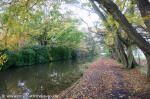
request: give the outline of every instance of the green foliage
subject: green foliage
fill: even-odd
[[[53,4],[52,7],[51,11],[45,13],[41,10],[36,11],[35,16],[35,17],[31,22],[29,26],[31,28],[33,28],[36,33],[33,33],[29,35],[32,41],[37,42],[42,45],[54,45],[52,44],[58,45],[72,47],[77,47],[81,40],[83,36],[83,32],[82,32],[78,30],[76,25],[79,24],[78,20],[73,19],[67,14],[65,15],[60,13],[58,4]],[[49,15],[46,14],[48,13]]]
[[[14,51],[6,49],[2,50],[1,49],[1,53],[3,53],[7,55],[7,62],[2,65],[0,65],[2,68],[2,70],[4,70],[14,66],[27,66],[35,64],[47,63],[52,61],[56,61],[69,59],[72,58],[72,49],[71,49],[67,47],[60,46],[50,47],[39,45],[35,45],[33,46],[27,46],[23,47],[18,51]]]
[[[19,51],[19,57],[17,63],[16,61],[16,66],[30,65],[36,64],[35,63],[35,52],[32,48],[28,47],[24,47],[20,49],[22,50]]]
[[[78,54],[76,53],[79,53],[75,50],[74,49],[71,53],[72,59],[76,59]]]
[[[2,46],[0,49],[0,72],[1,70],[3,65],[7,62],[7,58],[8,58],[6,54],[3,53],[4,48]]]
[[[60,8],[63,3],[59,0],[53,1],[55,0],[46,1],[48,0],[25,0],[17,1],[19,0],[15,0],[6,6],[4,5],[1,6],[5,6],[1,9],[0,18],[1,27],[0,25],[1,32],[0,43],[1,43],[0,48],[2,44],[7,49],[5,49],[1,52],[0,53],[0,66],[3,70],[14,66],[27,66],[35,64],[48,63],[46,62],[68,59],[77,57],[78,55],[77,51],[72,52],[73,50],[78,49],[82,42],[85,35],[82,31],[78,30],[78,25],[80,24],[79,20],[71,18],[71,13],[68,11],[62,13]],[[69,3],[78,3],[78,0],[64,0],[64,2]],[[6,59],[6,55],[7,57],[7,62]],[[92,51],[91,54],[93,53]]]
[[[6,62],[2,65],[0,66],[2,66],[2,70],[8,69],[9,68],[14,65],[15,65],[16,59],[17,61],[17,56],[15,52],[14,51],[10,51],[7,49],[3,49],[5,50],[1,50],[2,53],[7,55],[7,62]]]
[[[35,51],[36,55],[35,53],[35,61],[38,63],[46,63],[50,61],[50,55],[48,47],[39,45],[35,45],[31,48]]]
[[[70,13],[66,12],[61,14],[60,7],[61,2],[59,1],[50,1],[49,4],[47,0],[37,0],[36,2],[33,0],[23,0],[21,1],[12,1],[12,4],[7,6],[2,9],[2,13],[0,13],[0,21],[2,25],[0,27],[2,31],[2,37],[1,37],[3,45],[8,48],[14,49],[15,48],[22,47],[29,44],[36,45],[34,44],[47,45],[53,45],[70,47],[74,48],[77,47],[81,40],[83,36],[82,32],[78,30],[77,25],[79,25],[79,20],[70,18]],[[73,1],[69,0],[65,0],[66,2],[71,3],[75,3],[75,0]],[[32,7],[30,6],[33,5]]]
[[[70,47],[74,47],[78,46],[78,45],[81,41],[84,36],[84,33],[78,30],[77,30],[75,26],[70,25],[68,26],[67,27],[67,28],[63,30],[61,35],[58,39],[58,42],[60,42],[60,45],[69,46]]]
[[[57,46],[59,47],[52,47],[50,48],[51,58],[52,56],[51,61],[53,61],[64,60],[70,58],[71,58],[71,49],[61,46]]]
[[[34,64],[45,63],[52,61],[64,60],[65,59],[71,58],[71,50],[68,49],[70,48],[61,47],[63,46],[55,47],[48,47],[40,45],[36,45],[28,47],[24,47],[20,50],[19,54],[20,56],[18,61],[17,62],[16,66],[32,65]]]

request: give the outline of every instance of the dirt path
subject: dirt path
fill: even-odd
[[[150,83],[146,81],[146,75],[142,74],[135,69],[133,70],[120,69],[123,67],[114,60],[110,59],[100,59],[95,62],[89,65],[87,70],[86,70],[81,78],[76,83],[66,90],[61,93],[60,92],[59,99],[150,99]]]

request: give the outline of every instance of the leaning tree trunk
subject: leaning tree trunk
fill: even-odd
[[[115,42],[117,43],[115,43],[116,47],[116,48],[114,51],[112,47],[111,46],[112,50],[111,49],[110,54],[111,58],[112,58],[119,61],[120,62],[125,66],[126,69],[128,66],[128,64],[131,69],[133,67],[131,66],[129,65],[128,62],[129,59],[128,58],[123,47],[123,43],[119,43],[121,42],[117,37]],[[89,0],[91,3],[94,9],[100,18],[102,19],[105,24],[107,24],[106,27],[108,30],[108,32],[109,30],[111,34],[112,30],[114,32],[112,28],[107,21],[107,15],[105,16],[101,10],[100,12],[100,10],[96,5],[93,0]],[[132,59],[131,61],[131,65],[132,65],[133,58],[130,58],[132,55],[130,55],[129,58]],[[116,57],[117,56],[119,57]]]
[[[127,50],[128,64],[128,69],[131,69],[136,67],[137,65],[136,60],[135,62],[134,56],[132,50],[132,45],[128,45],[130,46],[127,46]]]
[[[129,37],[131,39],[137,44],[142,51],[148,53],[150,56],[150,45],[136,30],[132,25],[122,13],[119,9],[117,5],[111,0],[94,0],[96,1],[100,4],[102,4],[113,17],[122,27]]]
[[[127,56],[124,49],[122,42],[118,39],[118,38],[117,36],[115,39],[116,50],[118,54],[119,58],[121,61],[121,62],[124,66],[126,69],[128,66],[128,61]]]
[[[120,62],[120,60],[117,53],[116,48],[113,48],[112,54],[111,57],[112,58]]]
[[[132,50],[132,46],[133,44],[131,40],[122,38],[120,34],[120,33],[117,32],[118,39],[119,39],[126,48],[127,56],[128,65],[128,69],[131,69],[136,67],[137,65],[136,60],[135,62],[134,56]]]
[[[146,57],[148,67],[147,65],[147,78],[149,82],[150,80],[150,55],[149,55],[145,53],[144,53]]]
[[[149,32],[150,34],[150,4],[149,0],[137,0],[137,4],[140,11],[142,17],[143,17],[145,25],[146,25],[147,29]]]
[[[145,24],[149,33],[150,33],[150,4],[149,0],[137,0],[137,4],[140,11],[142,18],[143,16],[144,22]],[[147,75],[149,82],[150,80],[150,54],[147,52],[144,53],[146,57],[148,67],[147,65]]]
[[[132,39],[143,52],[146,53],[147,57],[147,59],[148,63],[150,60],[150,46],[149,42],[146,41],[136,30],[129,22],[127,19],[122,13],[119,9],[117,5],[111,0],[93,0],[96,1],[100,4],[102,4],[113,17],[123,28],[125,32],[126,32],[129,38]],[[148,75],[150,78],[150,64],[149,62],[148,64]],[[145,0],[140,0],[143,1]]]

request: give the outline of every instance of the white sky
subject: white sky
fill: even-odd
[[[93,22],[100,20],[98,15],[94,13],[90,13],[90,15],[88,11],[79,7],[67,4],[68,5],[65,5],[61,7],[64,11],[67,10],[71,10],[73,13],[73,17],[81,19],[79,18],[82,18],[85,22],[86,20],[86,24],[87,22],[89,26],[90,27],[94,26]],[[83,28],[85,28],[86,30],[87,26],[83,21],[82,24],[80,27],[80,29]],[[85,3],[89,0],[80,0],[80,2]],[[80,4],[79,5],[80,7]]]
[[[83,9],[83,10],[79,8],[75,7],[73,7],[73,6],[69,8],[75,13],[77,18],[81,18],[85,20],[89,25],[89,26],[93,26],[93,22],[99,20],[99,16],[98,18],[97,14],[93,13],[89,14],[89,12]],[[86,24],[83,24],[84,27]],[[87,26],[86,25],[86,27],[87,27]]]

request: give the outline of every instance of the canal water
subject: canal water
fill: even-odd
[[[25,67],[17,68],[12,68],[6,71],[4,71],[0,72],[0,95],[21,95],[25,96],[32,95],[56,95],[60,93],[62,91],[69,87],[79,79],[89,63],[90,63],[97,59],[97,57],[93,57],[95,58],[87,58],[75,60],[70,60],[57,62],[53,62],[48,64],[43,64]]]

